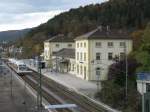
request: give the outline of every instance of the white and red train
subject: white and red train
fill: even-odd
[[[11,58],[10,60],[9,58],[9,62],[13,68],[17,73],[26,73],[31,72],[33,71],[29,70],[25,63],[21,60],[19,60]]]

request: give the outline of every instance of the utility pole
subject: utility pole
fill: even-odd
[[[124,46],[125,58],[125,71],[126,75],[125,84],[125,99],[127,103],[128,90],[128,62],[127,51],[127,47],[126,42]]]
[[[13,84],[12,77],[12,71],[10,69],[11,77],[10,83],[11,89],[11,98],[12,96],[12,88]]]
[[[37,59],[37,64],[39,76],[38,84],[37,91],[38,92],[37,97],[37,107],[39,112],[42,112],[42,80],[41,67],[42,67],[41,63],[41,59],[39,56]]]
[[[145,112],[145,107],[144,94],[144,81],[142,79],[142,112]]]

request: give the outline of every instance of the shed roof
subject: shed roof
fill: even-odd
[[[74,60],[75,56],[75,49],[71,48],[64,48],[60,50],[59,51],[54,53],[53,55],[56,56],[67,58],[73,58]]]
[[[59,34],[55,36],[54,36],[44,42],[74,42],[74,38],[66,36],[63,34]]]

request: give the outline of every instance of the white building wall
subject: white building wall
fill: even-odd
[[[125,48],[120,46],[120,42],[125,42],[127,46],[126,48],[127,54],[131,52],[132,50],[132,40],[118,40],[120,39],[104,40],[101,39],[97,40],[77,40],[76,43],[76,69],[79,65],[79,73],[77,69],[76,70],[77,77],[79,77],[83,79],[90,80],[97,80],[96,72],[96,68],[101,68],[101,71],[100,80],[106,80],[107,78],[108,68],[111,64],[115,63],[111,60],[108,60],[108,53],[111,52],[113,53],[113,58],[116,55],[121,55],[119,54],[125,52]],[[101,53],[101,59],[100,61],[96,61],[96,53]],[[84,53],[86,53],[86,61],[80,59],[81,54],[80,54],[81,52],[83,56]],[[100,48],[96,48],[95,44],[97,43],[95,42],[101,42],[101,46]],[[112,48],[108,47],[108,42],[113,42],[113,46]],[[86,67],[86,72],[87,70],[86,76],[85,76],[83,67]],[[79,59],[77,59],[77,53],[79,53]],[[84,43],[86,43],[86,47],[84,47]],[[80,43],[81,44],[82,42],[82,47],[81,47]],[[82,72],[81,69],[81,65],[82,67]],[[79,42],[79,46],[78,48],[78,44]]]
[[[51,52],[56,52],[64,48],[75,48],[75,44],[72,42],[62,42],[64,43],[58,42],[54,42],[52,43],[51,44]],[[71,47],[67,45],[72,44],[72,46]],[[58,45],[59,45],[59,47],[55,46]]]
[[[75,48],[75,43],[73,42],[44,42],[44,60],[48,63],[46,64],[51,64],[52,57],[52,53],[55,52],[56,52],[64,48]],[[69,46],[70,43],[72,46]],[[58,45],[60,46],[57,46]]]
[[[114,40],[116,39],[110,40],[104,40],[100,39],[102,40],[90,40],[89,47],[90,45],[90,49],[89,53],[90,57],[90,62],[94,61],[94,63],[89,63],[90,67],[89,69],[90,73],[90,80],[96,80],[97,78],[96,73],[96,69],[97,67],[101,68],[101,71],[100,80],[107,80],[108,77],[107,76],[109,66],[115,62],[111,60],[108,60],[108,53],[113,53],[113,57],[115,57],[115,55],[120,56],[120,52],[121,53],[125,52],[125,48],[124,47],[120,47],[120,42],[125,42],[127,46],[126,49],[128,55],[132,50],[132,41],[130,40],[118,40],[120,39]],[[100,62],[96,61],[96,53],[101,53],[101,60],[99,61]],[[95,44],[97,43],[95,42],[101,42],[101,46],[100,48],[96,48]],[[108,47],[108,42],[113,42],[113,47]]]
[[[44,42],[44,60],[49,60],[50,56],[50,43],[48,42]]]
[[[76,64],[75,59],[70,58],[69,61],[70,59],[70,69],[69,73],[73,75],[76,75]]]
[[[146,84],[150,84],[150,81],[145,81],[137,80],[137,89],[139,92],[139,93],[143,95],[145,92],[146,94]]]
[[[83,40],[79,41],[76,41],[76,47],[75,51],[76,51],[75,55],[76,59],[76,73],[77,77],[79,77],[83,79],[88,80],[89,76],[88,78],[88,70],[89,66],[88,62],[89,64],[88,53],[88,40]],[[78,70],[78,66],[79,68],[79,73]],[[79,53],[79,56],[76,56],[78,55]],[[81,46],[82,43],[82,48]],[[82,53],[82,58],[81,56]],[[79,60],[78,58],[79,57]]]

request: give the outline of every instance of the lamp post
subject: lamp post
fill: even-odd
[[[127,51],[127,47],[126,42],[124,46],[125,58],[125,69],[126,77],[125,81],[126,79],[125,84],[125,98],[127,102],[128,90],[128,62]]]

